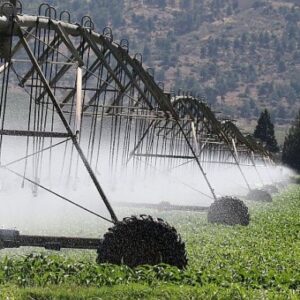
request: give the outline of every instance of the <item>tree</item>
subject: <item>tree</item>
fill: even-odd
[[[284,61],[282,60],[281,59],[278,63],[277,69],[279,73],[285,72],[286,70],[286,66]]]
[[[299,112],[293,125],[290,129],[287,136],[285,138],[283,149],[282,158],[282,162],[292,168],[299,172],[300,170],[300,109]]]
[[[279,151],[278,145],[275,137],[274,130],[274,126],[272,122],[271,123],[271,118],[269,113],[267,109],[265,109],[261,114],[258,120],[258,122],[256,128],[254,132],[254,137],[260,139],[264,144],[265,142],[265,147],[268,151],[273,152],[275,153]]]

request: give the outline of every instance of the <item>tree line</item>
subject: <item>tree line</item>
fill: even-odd
[[[281,155],[282,163],[293,169],[298,172],[300,172],[300,109],[285,139]],[[265,149],[272,153],[279,153],[279,148],[275,137],[274,130],[274,126],[271,120],[271,116],[266,108],[261,114],[258,120],[254,133],[254,137],[260,141],[264,145]]]

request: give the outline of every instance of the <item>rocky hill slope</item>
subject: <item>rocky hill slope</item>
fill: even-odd
[[[279,124],[290,123],[300,105],[300,4],[298,0],[194,0],[75,0],[65,1],[51,0],[47,1],[61,10],[66,8],[71,12],[73,21],[78,21],[83,13],[91,15],[98,31],[107,26],[112,27],[115,41],[125,38],[130,41],[130,53],[142,52],[144,64],[155,69],[155,80],[164,82],[166,90],[186,90],[205,96],[215,109],[221,110],[234,117],[242,117],[246,119],[256,118],[261,110],[266,107],[270,109],[271,113]],[[34,12],[39,4],[36,0],[24,4],[24,12]]]

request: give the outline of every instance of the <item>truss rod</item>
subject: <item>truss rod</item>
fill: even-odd
[[[7,167],[2,167],[2,168],[15,175],[29,182],[50,193],[67,202],[91,214],[108,222],[113,223],[115,223],[114,222],[89,209],[67,198],[40,184],[36,182],[13,170]]]
[[[188,184],[185,182],[176,177],[171,175],[171,174],[166,171],[160,170],[151,164],[142,160],[140,157],[136,158],[146,165],[150,167],[155,171],[163,174],[167,174],[167,176],[175,181],[176,181],[192,190],[210,199],[214,200],[214,198],[209,195],[206,194],[192,186],[193,185]]]
[[[54,61],[46,60],[42,62],[55,65],[64,65],[77,66],[77,62],[72,62],[74,63],[70,62],[56,61]],[[32,62],[28,59],[12,59],[11,62],[16,63],[30,63]]]
[[[53,41],[50,44],[40,56],[38,59],[39,63],[40,63],[44,62],[45,58],[49,55],[54,51],[55,51],[55,47],[59,45],[60,43],[60,42],[56,36]],[[22,87],[25,83],[30,77],[34,72],[34,68],[32,66],[31,69],[25,74],[20,82],[20,84]],[[29,60],[27,61],[26,59],[26,62],[30,62],[31,64],[31,61]],[[13,60],[14,62],[18,60]],[[24,59],[22,62],[25,62]],[[21,62],[21,60],[19,61]]]
[[[74,86],[58,86],[52,83],[51,88],[55,87],[55,89],[68,90],[74,90]],[[93,91],[97,92],[101,91],[101,90],[97,88],[87,87],[83,87],[82,90],[85,91]],[[38,88],[44,88],[44,86],[42,85],[32,85],[27,84],[23,86],[25,87]],[[108,92],[118,92],[118,90],[114,89],[104,89]],[[69,105],[73,105],[71,104],[61,102],[61,104],[64,104],[64,106]]]
[[[176,159],[185,159],[189,161],[184,163],[185,164],[192,162],[195,159],[194,156],[169,155],[155,154],[137,153],[139,154],[134,154],[134,157],[153,157],[157,158]],[[234,162],[219,161],[207,160],[200,160],[201,163],[210,164],[230,165],[236,166],[235,165],[237,164]],[[242,166],[251,167],[254,165],[250,164],[239,164]],[[171,169],[166,170],[166,172],[175,169],[175,168]],[[180,165],[176,167],[180,167],[182,165]],[[265,166],[261,166],[259,167],[263,167]]]
[[[136,151],[140,146],[145,138],[155,122],[155,120],[152,120],[142,136],[134,148],[130,153],[129,157],[126,163],[127,165],[129,162],[132,158]],[[159,122],[160,124],[160,121]]]
[[[141,96],[142,96],[144,100],[148,105],[150,109],[153,109],[153,106],[148,99],[148,98],[135,79],[132,74],[129,70],[124,62],[123,63],[125,55],[127,56],[127,53],[124,51],[122,59],[115,46],[109,43],[104,37],[100,36],[98,40],[99,40],[108,48],[119,63],[122,67],[122,68],[132,83],[139,92]],[[127,60],[125,61],[132,63],[132,61],[128,54]]]
[[[190,149],[197,164],[206,182],[213,197],[215,201],[217,201],[217,197],[213,188],[202,166],[200,161],[191,144],[188,137],[184,131],[184,130],[181,125],[179,121],[177,121],[177,123],[185,139],[189,149]]]
[[[0,135],[12,136],[16,136],[35,137],[42,137],[61,138],[69,138],[71,134],[67,133],[55,132],[37,131],[15,130],[0,130]]]
[[[62,141],[56,144],[50,146],[41,150],[25,156],[16,160],[10,162],[5,164],[6,165],[1,166],[0,164],[0,167],[7,167],[14,164],[26,159],[27,159],[38,154],[54,148],[69,141],[71,139],[67,139],[67,140]]]

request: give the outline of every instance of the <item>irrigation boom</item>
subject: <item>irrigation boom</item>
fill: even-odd
[[[232,223],[246,225],[250,222],[247,210],[241,202],[226,198],[219,202],[208,167],[232,165],[237,168],[247,188],[251,191],[251,186],[241,166],[253,166],[259,175],[253,156],[264,162],[271,160],[270,154],[252,140],[246,139],[238,129],[230,123],[223,124],[203,98],[181,93],[165,92],[163,84],[156,82],[153,70],[144,68],[141,54],[137,53],[132,57],[129,53],[129,42],[125,39],[115,43],[110,27],[105,27],[102,33],[98,33],[91,18],[84,15],[80,23],[72,24],[69,11],[59,12],[48,4],[41,4],[36,16],[23,14],[21,1],[0,0],[0,78],[2,83],[0,89],[0,169],[21,178],[21,186],[31,186],[34,197],[39,197],[38,190],[43,190],[78,208],[114,224],[102,240],[98,239],[21,235],[17,230],[0,230],[0,245],[5,248],[25,246],[35,246],[58,250],[62,248],[98,249],[98,262],[125,263],[132,267],[142,263],[156,264],[162,261],[183,268],[187,263],[184,245],[174,228],[160,219],[155,219],[149,216],[132,217],[119,220],[99,174],[116,173],[130,165],[136,173],[147,170],[144,165],[168,165],[169,170],[193,165],[198,171],[198,177],[203,179],[216,207],[222,202],[230,214],[235,212],[235,206],[241,213]],[[96,190],[109,215],[105,217],[62,194],[49,184],[55,169],[60,175],[60,183],[67,185],[71,177],[76,179],[81,176],[80,164],[82,164],[91,184]],[[168,209],[192,209],[184,205],[180,206],[170,205]],[[18,138],[18,146],[11,151],[11,142]],[[195,205],[193,210],[203,211],[207,209]],[[63,147],[63,151],[55,152],[58,147]],[[138,241],[139,247],[131,247]],[[155,249],[149,252],[149,245]]]

